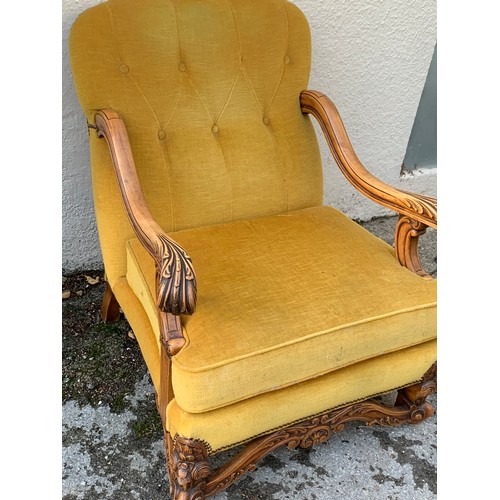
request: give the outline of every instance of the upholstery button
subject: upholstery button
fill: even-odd
[[[269,126],[270,122],[270,120],[268,116],[264,116],[263,119],[263,123],[267,126]]]
[[[212,132],[215,134],[218,134],[219,133],[219,129],[218,125],[214,124],[212,128]]]
[[[290,64],[291,61],[289,56],[288,55],[284,57],[284,64],[286,65]]]
[[[129,72],[129,67],[125,64],[121,64],[119,67],[120,71],[124,74],[125,74]]]
[[[164,140],[166,138],[166,134],[165,131],[161,130],[158,133],[158,137],[160,140]]]
[[[187,71],[187,67],[185,63],[181,62],[180,62],[178,66],[179,70],[182,72],[183,72]]]

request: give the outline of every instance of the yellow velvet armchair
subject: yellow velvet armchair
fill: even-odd
[[[224,490],[268,453],[283,445],[307,447],[323,442],[351,420],[387,425],[420,422],[434,413],[426,397],[436,390],[436,283],[423,270],[418,257],[418,237],[437,223],[436,199],[397,190],[372,176],[357,159],[334,104],[320,92],[307,90],[311,58],[310,31],[305,17],[295,5],[283,0],[109,0],[84,11],[73,25],[70,38],[71,63],[77,94],[88,123],[95,210],[108,287],[102,303],[104,320],[114,321],[122,310],[133,329],[153,381],[164,429],[171,494],[174,499],[203,499]],[[316,135],[309,114],[319,122],[339,168],[361,193],[400,214],[394,249],[332,207],[323,205],[322,167]],[[242,444],[247,446],[218,471],[211,468],[209,456]],[[385,406],[372,399],[391,390],[396,396],[394,406]]]

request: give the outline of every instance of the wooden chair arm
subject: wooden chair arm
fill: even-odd
[[[107,109],[98,111],[95,115],[95,123],[97,130],[97,136],[105,138],[109,148],[117,177],[122,197],[125,204],[128,216],[138,238],[156,262],[157,280],[157,304],[160,311],[175,316],[194,313],[196,306],[196,278],[191,258],[182,247],[167,235],[157,223],[148,207],[139,181],[126,128],[119,114],[112,110]],[[180,326],[177,321],[177,328],[173,324],[173,330],[177,329],[180,335]],[[165,323],[172,324],[172,318],[165,318]]]
[[[426,226],[437,227],[437,200],[433,197],[407,192],[393,187],[383,182],[374,176],[365,168],[357,157],[351,144],[341,118],[336,107],[328,97],[320,92],[312,90],[304,90],[300,96],[300,100],[302,112],[312,114],[318,121],[323,131],[335,161],[349,182],[359,191],[372,200]]]
[[[339,113],[332,101],[325,95],[318,91],[306,90],[301,93],[300,98],[302,112],[312,114],[318,121],[323,131],[335,161],[346,178],[357,190],[372,200],[399,213],[400,215],[395,234],[395,247],[397,257],[400,263],[422,277],[431,278],[422,267],[418,253],[418,239],[426,230],[428,226],[437,228],[437,200],[433,197],[407,192],[393,187],[383,182],[371,174],[362,164],[355,153],[350,141]]]

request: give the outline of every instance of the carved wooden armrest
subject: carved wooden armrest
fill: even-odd
[[[437,227],[437,200],[433,197],[412,193],[398,189],[383,182],[370,173],[362,164],[358,158],[351,144],[338,110],[330,99],[320,92],[312,90],[304,90],[300,96],[301,109],[303,113],[310,113],[316,118],[322,129],[335,161],[346,178],[355,188],[367,197],[376,202],[399,213],[400,217],[396,231],[395,240],[395,246],[399,261],[404,265],[421,276],[428,276],[422,268],[418,256],[418,239],[425,231],[427,227]]]
[[[166,234],[156,222],[147,205],[139,181],[126,128],[120,116],[114,110],[99,110],[95,116],[97,135],[106,139],[111,155],[123,200],[131,223],[138,238],[156,262],[157,284],[157,303],[159,310],[166,316],[159,318],[167,332],[165,340],[169,346],[168,351],[172,355],[179,351],[184,343],[178,318],[179,314],[192,314],[196,307],[196,277],[191,259],[184,249]]]

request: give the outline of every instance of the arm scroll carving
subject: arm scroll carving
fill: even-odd
[[[424,270],[419,257],[418,248],[418,238],[426,232],[427,226],[421,222],[406,216],[401,215],[396,227],[395,238],[395,244],[396,254],[400,264],[406,267],[420,276],[425,278],[432,279],[432,277]]]
[[[156,262],[158,295],[157,304],[161,312],[167,313],[177,316],[181,314],[193,314],[196,307],[196,277],[191,259],[184,249],[172,239],[167,236],[155,220],[146,203],[139,181],[126,128],[120,116],[114,110],[99,110],[94,117],[98,136],[106,139],[111,155],[119,186],[129,219],[138,238]]]
[[[322,129],[335,161],[346,178],[357,190],[372,200],[403,215],[407,216],[430,227],[437,227],[437,202],[435,198],[423,195],[407,192],[393,187],[383,182],[371,174],[362,164],[355,153],[337,109],[331,100],[325,95],[320,92],[309,90],[301,92],[300,99],[302,112],[311,114],[316,118]]]
[[[160,310],[174,314],[178,314],[185,313],[190,314],[195,311],[197,293],[196,290],[196,281],[194,268],[191,259],[183,248],[165,235],[159,234],[158,237],[159,246],[158,255],[161,255],[160,262],[158,266],[158,306]]]

